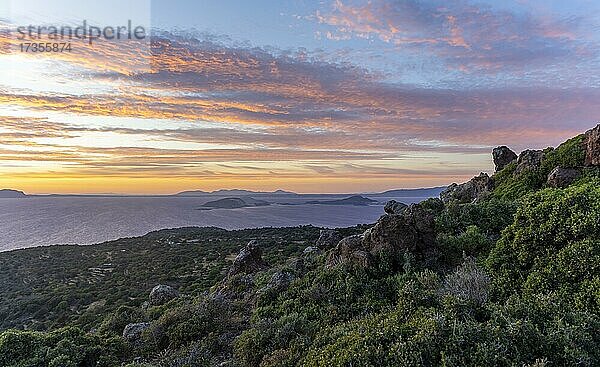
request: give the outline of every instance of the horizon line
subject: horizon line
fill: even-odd
[[[389,191],[406,190],[423,190],[445,188],[451,184],[447,184],[445,185],[441,185],[425,187],[399,188],[392,188],[379,191],[367,191],[345,192],[301,192],[282,189],[276,189],[272,191],[266,191],[237,188],[224,188],[211,191],[207,191],[200,189],[190,189],[172,193],[100,193],[88,193],[84,192],[76,193],[64,193],[48,192],[44,193],[28,192],[19,189],[9,188],[0,188],[0,191],[14,191],[22,193],[28,196],[96,196],[103,197],[131,197],[176,196],[184,193],[191,192],[204,193],[208,195],[217,193],[221,191],[246,191],[252,193],[265,194],[270,194],[280,192],[303,195],[332,195],[381,194]]]

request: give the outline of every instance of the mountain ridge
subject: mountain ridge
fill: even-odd
[[[9,189],[0,189],[0,192],[5,191],[11,191],[21,193],[25,196],[34,197],[192,197],[215,196],[252,195],[260,195],[267,196],[271,195],[292,196],[316,196],[320,195],[333,196],[350,196],[357,195],[378,197],[393,196],[401,197],[404,196],[424,197],[435,196],[447,186],[435,186],[437,187],[425,188],[393,189],[380,192],[335,193],[297,193],[280,189],[273,191],[256,191],[241,189],[221,189],[212,191],[194,190],[188,190],[172,194],[112,194],[108,193],[102,194],[58,194],[54,193],[44,194],[26,194],[22,191]]]

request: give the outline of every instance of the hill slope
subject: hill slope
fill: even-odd
[[[492,175],[482,173],[466,183],[451,185],[436,198],[384,215],[368,228],[341,231],[327,230],[307,235],[289,230],[280,237],[294,249],[281,254],[268,238],[252,238],[232,260],[229,270],[220,272],[210,289],[196,286],[192,276],[186,286],[175,284],[183,295],[169,289],[160,302],[136,296],[129,305],[105,314],[102,322],[85,323],[82,330],[70,318],[62,323],[65,327],[48,332],[6,331],[0,335],[0,366],[111,366],[123,364],[130,366],[464,366],[596,366],[600,356],[600,237],[600,208],[599,127],[554,149],[524,151],[518,156],[505,147],[495,149],[493,156],[499,171]],[[25,257],[7,257],[4,261],[22,268]],[[186,272],[175,265],[168,265],[174,280]],[[14,280],[5,282],[18,294],[24,289],[22,284]],[[201,263],[205,256],[191,252],[192,263]],[[241,246],[241,239],[224,243]],[[93,292],[88,292],[89,302],[97,298]],[[69,309],[68,299],[61,307]],[[142,238],[139,246],[150,240]]]

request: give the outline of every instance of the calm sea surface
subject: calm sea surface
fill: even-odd
[[[190,226],[213,226],[228,229],[293,226],[310,224],[323,227],[341,227],[374,222],[383,212],[383,205],[363,206],[314,205],[275,205],[260,207],[233,209],[195,210],[203,204],[216,198],[172,197],[30,197],[15,199],[0,199],[0,251],[45,245],[60,244],[91,244],[119,238],[143,235],[154,230]],[[401,198],[396,200],[407,203],[418,202],[425,198]],[[269,201],[277,202],[278,198],[269,198]],[[382,202],[391,198],[376,198]]]

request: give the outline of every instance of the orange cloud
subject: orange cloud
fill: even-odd
[[[489,149],[496,144],[508,144],[515,148],[550,145],[585,129],[600,113],[597,103],[600,93],[596,88],[426,88],[387,82],[382,76],[355,65],[331,63],[305,56],[296,56],[258,48],[234,47],[160,33],[152,39],[150,60],[136,58],[134,50],[123,50],[119,45],[99,44],[92,50],[81,49],[73,54],[58,55],[60,62],[84,68],[80,74],[50,75],[58,80],[86,81],[91,85],[101,81],[110,87],[84,93],[42,93],[24,88],[0,87],[0,103],[6,116],[0,118],[0,173],[18,182],[34,184],[53,179],[71,182],[69,187],[98,178],[105,183],[113,179],[126,186],[156,178],[162,182],[191,182],[190,177],[209,181],[216,186],[234,182],[260,184],[292,188],[293,182],[302,182],[304,188],[316,185],[341,185],[344,180],[358,186],[371,181],[384,182],[391,187],[410,182],[453,181],[489,165]],[[482,38],[472,34],[473,19],[438,9],[434,20],[439,34],[413,34],[409,31],[420,24],[399,24],[396,18],[380,17],[376,3],[357,9],[338,2],[334,19],[323,15],[320,20],[344,29],[343,33],[379,34],[385,41],[442,46],[436,51],[451,58],[455,52],[476,52]],[[80,123],[90,116],[112,118],[137,118],[154,126],[124,126],[116,128],[111,124],[86,128]],[[495,60],[477,59],[477,63],[493,67]],[[477,20],[479,9],[470,9],[465,13]],[[20,117],[19,111],[44,118]],[[490,41],[497,41],[497,33],[491,31]],[[138,69],[140,59],[150,67]],[[160,127],[168,122],[182,127]],[[103,147],[94,141],[103,138]]]

